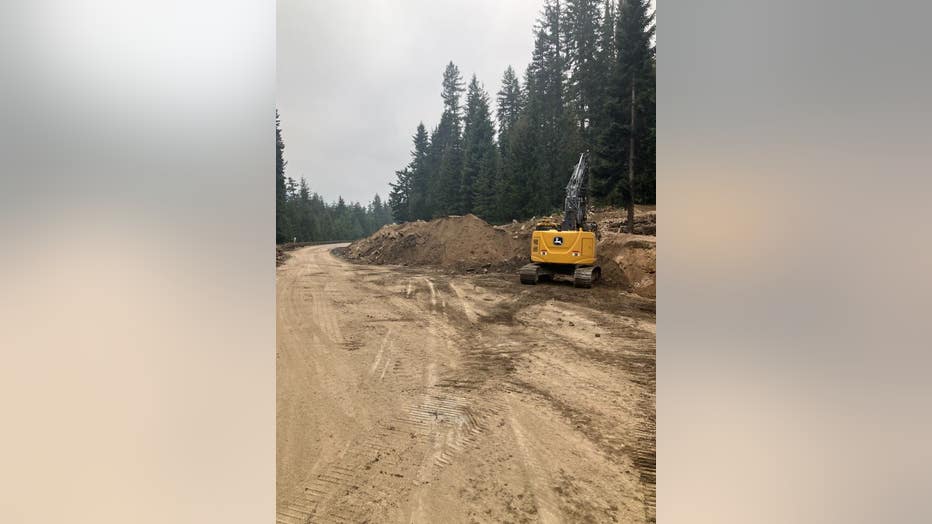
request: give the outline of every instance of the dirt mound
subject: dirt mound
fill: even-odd
[[[646,213],[641,215],[635,215],[634,220],[634,234],[639,235],[656,236],[656,213]],[[604,219],[598,222],[600,231],[621,233],[626,231],[627,223],[627,216],[620,219],[614,219],[612,218]]]
[[[608,207],[593,209],[590,215],[591,220],[598,224],[599,231],[606,233],[624,233],[627,225],[627,213],[625,209]],[[635,205],[634,230],[634,234],[652,236],[656,235],[656,213],[655,206],[649,206]]]
[[[600,232],[607,233],[624,233],[627,223],[627,212],[624,208],[604,207],[600,208],[594,208],[589,212],[588,220],[596,223]],[[656,213],[655,206],[635,205],[634,234],[652,236],[656,236]],[[530,231],[541,218],[534,217],[524,222],[515,221],[500,227],[510,232]],[[563,221],[563,213],[557,213],[545,218],[558,223]]]
[[[604,278],[606,283],[620,286],[639,295],[651,298],[656,298],[656,238],[648,236],[611,233],[604,233],[598,245],[598,252]]]
[[[352,243],[345,251],[346,258],[378,264],[428,265],[463,271],[474,271],[489,270],[496,271],[513,269],[522,263],[528,243],[517,236],[502,228],[492,226],[470,213],[464,216],[452,216],[431,220],[386,225],[369,237]]]
[[[538,219],[534,218],[525,222],[514,222],[501,226],[493,226],[472,214],[463,216],[453,216],[430,220],[386,225],[369,237],[350,244],[342,254],[346,258],[372,264],[392,264],[418,266],[431,266],[464,272],[483,271],[512,271],[529,262],[529,247],[531,234]],[[651,298],[655,298],[656,238],[652,236],[617,233],[607,224],[624,222],[624,210],[607,209],[593,214],[593,219],[600,224],[599,259],[605,283]],[[636,232],[639,224],[656,224],[655,211],[636,213],[635,222]]]

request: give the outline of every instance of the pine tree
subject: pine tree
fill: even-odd
[[[298,197],[302,203],[306,203],[309,201],[309,197],[310,193],[308,183],[305,177],[301,177],[299,182]]]
[[[535,134],[536,173],[534,178],[529,181],[534,201],[530,206],[534,214],[545,214],[562,205],[565,185],[570,175],[578,147],[577,134],[564,107],[565,94],[564,79],[567,71],[561,32],[561,7],[559,1],[546,2],[536,33],[535,44],[531,62],[526,72],[527,114],[531,133]],[[527,160],[522,160],[522,164],[527,164]]]
[[[639,116],[640,130],[638,141],[637,157],[640,161],[640,176],[635,177],[633,196],[636,203],[653,205],[656,201],[656,61],[652,59],[650,72],[642,87]]]
[[[284,178],[284,192],[285,204],[283,208],[283,242],[293,242],[299,237],[298,224],[299,211],[298,206],[298,188],[293,178],[286,176]]]
[[[409,209],[408,220],[425,219],[431,218],[431,211],[428,206],[428,192],[430,172],[428,163],[430,143],[426,129],[422,121],[418,126],[413,139],[414,148],[411,153],[412,159],[409,165],[410,169]]]
[[[410,209],[411,175],[410,171],[407,167],[396,172],[396,181],[390,184],[391,190],[389,196],[389,204],[391,208],[394,221],[399,223],[411,220]]]
[[[596,91],[592,109],[590,113],[591,125],[587,138],[587,145],[594,154],[590,156],[590,173],[592,174],[591,195],[594,200],[608,202],[607,195],[612,189],[609,184],[599,179],[600,173],[604,172],[601,151],[603,147],[603,136],[612,122],[612,117],[607,107],[609,88],[616,62],[615,26],[616,22],[615,4],[614,0],[604,0],[602,8],[598,33],[596,59],[596,69],[599,87]]]
[[[352,230],[352,225],[351,218],[349,214],[349,209],[341,195],[338,199],[336,204],[333,209],[335,235],[349,234]]]
[[[527,99],[525,112],[522,116],[525,126],[520,137],[522,143],[512,144],[511,151],[511,169],[516,170],[514,174],[515,178],[522,181],[525,190],[530,195],[521,208],[521,215],[542,214],[550,207],[549,182],[549,174],[546,163],[548,146],[543,144],[547,122],[547,94],[546,55],[547,35],[543,29],[537,29],[531,61],[525,72],[525,82]],[[518,136],[512,136],[511,141],[519,140]]]
[[[359,238],[365,236],[367,220],[365,208],[358,202],[353,202],[348,209],[348,214],[350,227],[349,232],[349,238]]]
[[[301,177],[299,180],[296,200],[292,204],[295,228],[294,235],[300,239],[306,239],[313,236],[314,217],[310,213],[310,192],[308,183],[305,177]]]
[[[500,90],[497,94],[497,105],[496,114],[498,129],[499,142],[501,146],[507,141],[506,136],[508,131],[518,119],[523,106],[522,93],[520,83],[513,68],[509,65],[504,72],[502,80],[502,86]]]
[[[503,74],[501,90],[497,94],[497,104],[496,113],[498,128],[498,154],[496,160],[496,177],[492,186],[495,196],[490,205],[494,206],[494,212],[489,214],[489,218],[496,221],[503,221],[520,216],[519,206],[523,206],[523,202],[517,203],[519,196],[517,192],[518,183],[517,174],[513,167],[514,162],[511,141],[512,132],[526,108],[524,92],[513,68],[509,65]],[[487,204],[488,200],[482,200],[482,207]]]
[[[614,0],[605,0],[601,16],[601,24],[598,34],[598,38],[596,58],[599,88],[596,92],[593,111],[597,115],[593,118],[598,126],[601,115],[605,109],[606,87],[610,81],[616,58],[615,25],[616,21]]]
[[[439,174],[442,157],[446,146],[448,132],[442,131],[439,123],[430,133],[428,154],[426,161],[426,175],[425,180],[427,188],[424,209],[425,215],[418,218],[429,219],[440,215],[442,206],[441,197],[441,187],[439,178]]]
[[[441,97],[443,101],[443,111],[439,124],[431,132],[426,160],[426,176],[418,177],[426,182],[426,195],[423,213],[419,213],[419,218],[431,218],[457,212],[462,170],[462,118],[460,100],[464,90],[461,76],[458,67],[451,61],[445,68],[443,75]]]
[[[462,156],[462,118],[460,101],[464,88],[460,71],[451,61],[444,71],[441,96],[444,104],[444,109],[437,132],[437,137],[431,141],[438,151],[436,195],[434,214],[442,215],[461,212],[459,208],[459,192],[461,188]]]
[[[603,78],[600,78],[600,63],[598,59],[600,15],[597,0],[567,0],[563,28],[566,35],[567,59],[571,73],[568,89],[570,101],[575,118],[575,123],[579,130],[585,148],[589,149],[592,145],[591,130],[593,115],[597,110]]]
[[[384,225],[393,221],[391,213],[391,209],[387,204],[383,202],[379,194],[375,194],[368,207],[367,206],[368,231],[374,232]]]
[[[284,151],[285,145],[282,136],[282,131],[280,125],[280,115],[276,108],[275,119],[276,149],[276,243],[282,243],[290,241],[289,233],[291,228],[287,221],[286,200],[285,173],[285,167],[287,163],[284,159]]]
[[[601,131],[597,150],[598,162],[593,171],[596,193],[612,204],[621,204],[627,209],[629,233],[633,231],[634,205],[634,190],[637,184],[636,176],[653,180],[653,160],[647,157],[652,150],[648,144],[652,135],[651,127],[655,119],[654,84],[653,14],[648,12],[649,0],[622,0],[616,19],[616,57],[606,95],[605,114],[606,124]]]
[[[612,204],[652,203],[655,199],[655,66],[653,42],[653,16],[647,12],[648,0],[620,0],[620,8],[615,0],[546,0],[535,26],[533,52],[522,83],[511,66],[505,70],[496,100],[495,122],[489,116],[488,99],[474,75],[466,93],[465,115],[460,103],[464,91],[459,69],[451,62],[445,67],[442,84],[443,114],[429,135],[422,123],[415,132],[411,163],[398,173],[388,204],[396,219],[425,219],[452,213],[474,212],[493,222],[549,213],[562,206],[565,186],[580,152],[591,149],[592,198]]]
[[[530,112],[524,112],[510,129],[507,150],[503,153],[506,175],[502,177],[499,190],[500,219],[518,218],[523,219],[539,213],[539,199],[541,191],[538,186],[540,178],[537,157],[537,135]]]
[[[285,177],[285,203],[283,209],[290,227],[287,231],[288,237],[286,241],[308,242],[317,241],[350,240],[369,235],[383,225],[391,222],[391,209],[383,203],[380,196],[376,195],[366,207],[356,202],[347,204],[341,196],[334,205],[326,204],[318,194],[311,192],[306,179],[302,177],[297,183],[289,177]]]
[[[461,213],[473,212],[485,218],[490,217],[495,210],[495,183],[496,149],[494,138],[494,125],[492,121],[488,95],[480,85],[477,78],[473,75],[467,91],[467,101],[464,128],[463,148],[464,154],[459,206]]]

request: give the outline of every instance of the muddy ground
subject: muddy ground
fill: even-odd
[[[277,323],[278,523],[329,522],[647,522],[654,521],[655,335],[655,301],[611,288],[577,289],[566,283],[522,287],[514,274],[455,275],[428,268],[360,265],[332,255],[332,245],[299,248],[277,269]]]

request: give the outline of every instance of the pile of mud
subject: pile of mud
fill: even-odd
[[[346,258],[377,264],[420,265],[434,266],[461,271],[500,271],[513,269],[524,263],[523,257],[529,243],[501,228],[493,227],[473,214],[462,216],[450,216],[427,221],[420,221],[386,225],[369,237],[352,243],[345,251]]]
[[[598,224],[599,231],[606,233],[622,233],[626,232],[627,220],[627,213],[625,209],[609,207],[603,208],[594,208],[590,214],[590,218]],[[656,210],[654,206],[635,205],[634,228],[633,234],[639,235],[656,236]]]
[[[342,253],[346,258],[372,264],[391,264],[415,266],[429,266],[463,272],[512,271],[529,262],[530,237],[537,219],[494,227],[472,214],[463,216],[452,216],[430,220],[386,225],[369,237],[352,243]],[[610,227],[603,227],[602,222],[618,222],[617,211],[610,211],[600,221],[599,260],[605,284],[651,298],[655,298],[656,256],[656,238],[652,236],[612,232]],[[635,220],[636,232],[639,219],[655,224],[655,212],[637,215]]]
[[[610,233],[604,233],[598,244],[598,256],[604,279],[607,284],[615,285],[644,297],[656,298],[656,238],[651,236]]]
[[[635,215],[634,220],[633,233],[639,235],[656,236],[656,213],[644,213],[646,214]],[[599,230],[605,232],[626,232],[627,226],[627,216],[620,219],[605,219],[599,222]]]
[[[627,224],[627,212],[624,208],[603,207],[601,208],[594,208],[589,212],[588,220],[596,223],[600,232],[605,233],[625,233]],[[656,211],[655,206],[635,205],[634,229],[633,234],[637,235],[656,236]],[[515,221],[502,227],[511,232],[531,230],[540,218],[535,217],[525,222],[519,222]],[[562,212],[545,218],[558,223],[562,222],[563,218]]]

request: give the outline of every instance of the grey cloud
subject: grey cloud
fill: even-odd
[[[277,19],[277,99],[286,144],[287,174],[294,178],[307,176],[312,189],[331,201],[341,195],[348,200],[367,202],[377,192],[386,197],[395,171],[409,162],[410,138],[420,120],[431,129],[437,123],[441,109],[440,84],[443,67],[451,60],[459,66],[466,81],[475,72],[493,98],[504,70],[509,64],[522,73],[531,57],[532,30],[543,0],[498,1],[492,0],[438,2],[422,0],[386,2],[373,1],[349,2],[335,1],[279,0]]]

